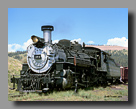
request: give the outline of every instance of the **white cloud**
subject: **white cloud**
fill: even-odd
[[[8,44],[8,52],[13,52],[20,51],[23,50],[21,51],[26,50],[27,50],[27,48],[31,43],[32,45],[32,40],[30,39],[28,40],[27,41],[22,44],[24,45],[16,44]],[[80,44],[82,44],[82,42],[81,38],[77,38],[79,39],[74,39],[70,41],[74,43],[74,41],[76,41]],[[51,42],[54,44],[55,43],[58,43],[59,40],[55,40]],[[91,41],[88,41],[89,44],[93,44],[95,42]]]
[[[116,45],[121,46],[128,47],[128,39],[127,39],[124,37],[120,38],[117,38],[109,39],[107,43],[107,45]]]
[[[90,44],[94,44],[94,42],[93,41],[89,41],[86,43]]]
[[[79,39],[74,39],[70,41],[74,43],[74,41],[76,41],[80,44],[82,44],[81,38],[77,38]]]
[[[23,50],[27,50],[27,47],[31,44],[33,43],[31,39],[29,39],[26,43],[25,41],[22,47]]]
[[[26,43],[25,41],[23,45],[17,44],[8,44],[8,52],[14,52],[22,50],[27,50],[28,44],[29,46],[32,42],[32,40],[30,38]]]
[[[8,44],[8,52],[14,52],[23,50],[27,50],[27,47],[31,44],[33,43],[31,39],[27,40],[27,41],[22,44],[24,45],[16,44]],[[59,40],[55,40],[51,43],[55,44],[53,43],[58,43]]]
[[[8,44],[8,51],[10,52],[14,52],[20,49],[21,47],[21,45],[17,44]]]
[[[52,44],[58,43],[59,40],[55,40],[51,42],[54,43]]]

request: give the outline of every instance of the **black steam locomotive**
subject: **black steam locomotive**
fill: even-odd
[[[62,89],[75,88],[76,91],[78,87],[87,87],[91,86],[95,84],[106,84],[109,82],[111,83],[120,79],[120,68],[116,64],[109,54],[97,48],[91,47],[86,47],[84,43],[82,45],[75,41],[76,42],[70,42],[70,40],[68,40],[64,39],[59,41],[58,43],[52,44],[51,35],[51,31],[55,30],[54,29],[53,26],[47,25],[46,26],[42,26],[41,29],[43,32],[43,38],[38,37],[34,35],[30,37],[33,41],[33,43],[32,44],[28,46],[27,51],[28,52],[27,57],[27,63],[26,63],[22,65],[22,69],[20,72],[20,76],[18,79],[14,74],[12,78],[11,79],[11,83],[13,83],[13,89],[15,89],[15,84],[17,84],[17,91],[32,91],[36,92],[40,91],[45,92],[43,91],[53,90],[54,88],[58,89]]]

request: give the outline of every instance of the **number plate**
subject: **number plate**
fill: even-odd
[[[34,55],[34,59],[41,59],[41,55]]]

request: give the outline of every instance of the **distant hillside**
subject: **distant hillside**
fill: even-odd
[[[102,45],[85,45],[85,47],[95,47],[105,51],[106,50],[124,50],[122,49],[128,50],[128,47],[116,46],[104,45],[106,46]]]
[[[126,67],[128,67],[128,47],[116,46],[104,45],[106,46],[102,45],[85,45],[85,47],[95,47],[107,52],[111,54],[111,56],[115,61],[117,63],[121,66]]]
[[[18,60],[11,57],[8,57],[8,74],[19,74],[20,71],[22,67],[22,65],[21,61]]]
[[[107,52],[111,54],[113,56],[111,56],[115,61],[117,63],[121,66],[128,67],[128,50],[124,49],[122,50],[104,50]],[[27,63],[27,52],[26,51],[24,52],[16,52],[8,53],[8,56],[11,57],[13,58],[11,59],[15,59],[20,60],[18,61],[22,64],[23,63]]]
[[[115,61],[117,63],[121,66],[126,67],[128,67],[128,50],[124,50],[126,49],[122,50],[109,50],[105,51],[109,53],[110,55],[111,53],[111,56]]]
[[[27,58],[27,51],[18,51],[16,52],[10,52],[9,51],[8,56],[18,60],[22,63],[26,63],[27,61],[26,56]]]

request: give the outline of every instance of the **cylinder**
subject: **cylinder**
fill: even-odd
[[[47,25],[43,26],[42,25],[41,29],[43,32],[43,36],[45,44],[46,43],[52,43],[51,38],[51,31],[55,30],[54,29],[53,26]]]

